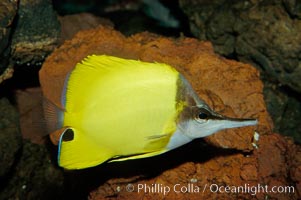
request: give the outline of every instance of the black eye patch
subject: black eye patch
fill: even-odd
[[[72,129],[68,129],[63,133],[62,140],[66,142],[71,141],[74,139],[74,133]]]

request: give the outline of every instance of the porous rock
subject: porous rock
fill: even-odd
[[[54,160],[49,153],[49,149],[44,145],[34,144],[27,140],[23,140],[23,145],[22,149],[19,154],[18,158],[18,162],[16,162],[8,179],[4,181],[1,181],[1,186],[0,199],[63,199],[63,178],[62,171],[50,160]]]
[[[11,33],[13,22],[14,21],[17,10],[18,5],[18,1],[14,1],[4,0],[5,1],[0,1],[0,83],[4,80],[10,78],[12,75],[12,69],[9,65],[8,59],[10,51],[10,46],[9,44]]]
[[[301,190],[300,183],[301,178],[300,171],[300,146],[294,145],[291,140],[286,139],[277,134],[263,135],[258,144],[259,148],[251,154],[228,154],[217,149],[203,148],[203,152],[207,152],[207,156],[202,155],[192,162],[187,161],[193,157],[189,154],[198,149],[194,148],[191,152],[186,149],[182,149],[189,158],[183,163],[175,161],[177,155],[171,154],[167,156],[173,157],[168,162],[163,160],[167,157],[160,159],[158,158],[142,164],[132,163],[131,168],[144,167],[143,176],[146,172],[157,170],[161,167],[161,171],[157,172],[156,176],[138,179],[126,178],[112,178],[92,192],[90,194],[89,199],[94,200],[98,200],[113,197],[118,197],[118,199],[213,199],[280,199],[284,200],[291,199],[299,199]],[[279,187],[279,192],[271,192],[273,188],[276,191]],[[230,188],[228,192],[224,192],[227,186]],[[151,165],[151,169],[147,169],[147,165]],[[177,154],[181,156],[181,152],[176,152]],[[219,188],[220,192],[215,191]],[[160,163],[161,166],[155,166]],[[138,170],[140,174],[142,170]],[[169,192],[164,193],[164,190]]]
[[[61,25],[61,38],[60,36],[61,43],[66,40],[69,39],[73,38],[73,37],[77,32],[81,30],[85,30],[95,28],[100,25],[115,26],[107,19],[98,17],[92,14],[88,13],[78,13],[80,14],[67,15],[63,16],[59,16],[59,20]]]
[[[0,98],[0,167],[0,177],[1,183],[3,183],[6,175],[12,170],[11,168],[15,162],[17,153],[21,147],[22,146],[21,139],[22,139],[19,127],[18,115],[17,111],[6,98]]]
[[[43,104],[42,93],[40,87],[34,87],[15,91],[18,110],[20,114],[20,127],[23,139],[27,139],[36,144],[45,144],[45,139],[48,137],[44,137],[48,134],[46,127],[46,123],[43,114],[43,107],[42,102]]]
[[[189,18],[190,28],[193,35],[200,39],[212,41],[215,51],[225,56],[234,58],[246,63],[250,63],[261,71],[265,87],[264,94],[268,110],[274,122],[276,131],[282,134],[292,136],[297,142],[301,143],[300,133],[301,129],[301,125],[299,121],[301,114],[300,110],[301,104],[300,98],[301,88],[301,67],[300,63],[301,57],[301,19],[300,15],[301,11],[300,1],[294,0],[262,0],[232,1],[216,0],[212,1],[202,0],[180,0],[180,6]]]
[[[191,29],[194,35],[201,39],[210,40],[214,45],[216,51],[226,56],[237,55],[240,60],[249,62],[263,70],[266,75],[278,80],[282,84],[287,85],[296,91],[301,92],[301,85],[300,81],[301,73],[300,58],[301,46],[300,48],[301,37],[300,33],[301,29],[301,19],[297,17],[300,16],[300,3],[297,1],[286,1],[276,0],[270,1],[266,0],[262,1],[238,1],[234,3],[230,1],[217,0],[209,2],[205,0],[198,1],[194,0],[180,0],[183,9],[189,17]]]
[[[52,8],[51,0],[20,0],[19,5],[18,14],[18,18],[12,39],[12,45],[11,43],[12,53],[12,58],[16,61],[19,66],[25,64],[29,65],[33,64],[36,65],[40,64],[51,51],[57,46],[59,38],[60,30],[60,25],[57,18],[56,14]]]

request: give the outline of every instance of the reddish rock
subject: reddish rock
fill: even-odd
[[[176,68],[186,76],[202,99],[206,101],[212,108],[221,113],[233,117],[256,118],[260,121],[258,127],[248,127],[223,131],[207,138],[207,142],[214,145],[203,146],[200,140],[163,155],[152,158],[126,162],[126,164],[102,164],[108,168],[119,166],[120,174],[110,177],[99,184],[98,188],[90,193],[89,199],[108,199],[112,198],[125,199],[252,199],[262,199],[268,196],[273,197],[296,199],[299,195],[296,191],[300,191],[296,186],[300,185],[300,147],[293,144],[288,140],[276,134],[272,134],[272,123],[266,109],[262,93],[263,87],[257,70],[249,65],[230,60],[217,56],[214,52],[210,43],[190,38],[182,38],[176,39],[161,37],[153,34],[145,33],[138,34],[131,37],[126,37],[111,28],[100,27],[92,30],[81,31],[71,40],[66,42],[48,57],[40,72],[40,82],[45,96],[59,106],[61,92],[66,74],[81,60],[89,54],[105,54],[127,58],[168,63]],[[291,185],[295,187],[296,192],[291,194],[285,193],[277,194],[257,193],[253,191],[258,184],[271,186],[278,185],[284,186]],[[133,175],[127,174],[126,169],[127,164],[138,171]],[[260,135],[259,141],[255,141],[253,137],[255,129]],[[214,192],[210,191],[218,188],[221,192]],[[237,186],[241,186],[240,191],[235,190]],[[151,173],[148,178],[142,176]],[[110,174],[103,171],[103,176]]]
[[[59,16],[59,20],[61,24],[61,43],[66,40],[72,38],[77,32],[81,30],[85,30],[93,28],[95,28],[100,25],[102,25],[113,26],[112,22],[111,22],[107,19],[101,18],[89,13],[79,13],[81,14],[67,15],[63,16]]]
[[[20,114],[20,127],[22,135],[24,139],[30,139],[32,143],[42,144],[44,143],[47,132],[45,124],[45,121],[43,120],[42,95],[41,89],[38,87],[34,87],[36,88],[29,88],[22,90],[17,90],[16,92],[16,96],[18,108],[18,110]]]
[[[279,193],[281,192],[271,193],[267,194],[271,197],[277,199],[293,199],[300,195],[300,190],[296,183],[300,182],[301,176],[291,175],[289,174],[294,170],[292,163],[294,159],[291,159],[291,155],[292,157],[299,156],[295,153],[298,148],[300,152],[300,146],[296,146],[290,141],[277,134],[274,134],[266,136],[262,136],[259,142],[259,150],[255,152],[257,158],[258,166],[258,182],[264,185],[267,185],[269,190],[272,190],[272,186],[279,186],[280,189],[287,186],[294,186],[294,193]],[[258,195],[258,199],[263,198],[267,195],[261,193]],[[292,177],[295,181],[291,181]],[[301,161],[297,164],[300,165]]]

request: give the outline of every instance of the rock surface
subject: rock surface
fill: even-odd
[[[192,34],[202,40],[207,40],[212,41],[215,51],[225,56],[237,59],[244,62],[250,63],[260,69],[265,85],[264,93],[267,104],[268,110],[274,122],[276,131],[286,135],[292,136],[297,142],[301,142],[300,134],[301,130],[301,125],[299,121],[301,114],[300,110],[301,104],[300,93],[301,95],[301,82],[299,81],[301,77],[301,45],[301,31],[300,2],[295,0],[267,0],[259,1],[255,0],[241,1],[230,1],[216,0],[212,1],[200,0],[180,0],[180,5],[188,17],[190,22],[190,27]]]
[[[249,65],[225,59],[214,54],[213,49],[210,43],[188,38],[171,39],[147,33],[137,34],[131,37],[126,37],[110,28],[101,27],[92,30],[80,31],[72,40],[67,41],[47,58],[40,72],[40,80],[43,92],[47,98],[59,105],[60,99],[60,94],[66,74],[81,60],[89,54],[107,54],[126,58],[139,59],[145,61],[154,61],[167,63],[175,67],[185,75],[200,96],[214,109],[226,115],[237,117],[255,117],[259,119],[259,124],[256,130],[260,135],[259,140],[254,136],[254,127],[251,127],[222,131],[204,140],[198,140],[163,155],[145,159],[106,164],[96,167],[71,173],[66,176],[67,194],[85,198],[89,193],[89,199],[103,199],[107,198],[130,199],[210,199],[214,198],[223,199],[295,199],[300,198],[300,163],[301,149],[290,140],[276,134],[272,134],[272,123],[266,109],[262,93],[263,87],[257,70]],[[214,189],[215,185],[222,186],[244,186],[249,187],[261,185],[267,185],[269,190],[274,186],[294,186],[294,192],[270,193],[261,192],[255,194],[254,187],[248,192],[215,193],[210,191],[210,186]],[[158,187],[164,187],[179,190],[183,186],[183,192],[177,192],[173,191],[163,194],[162,190],[158,191]],[[143,187],[149,185],[149,189],[138,191],[138,184]],[[150,189],[157,186],[157,191]]]
[[[131,37],[126,37],[110,28],[100,28],[81,32],[54,52],[48,59],[41,72],[41,80],[44,91],[48,97],[58,104],[63,81],[67,72],[86,55],[94,53],[112,55],[129,58],[169,63],[178,69],[190,80],[200,96],[208,102],[212,108],[224,114],[235,117],[255,117],[259,119],[259,126],[255,129],[260,135],[258,142],[254,136],[254,127],[223,131],[204,140],[200,139],[166,154],[152,158],[100,165],[94,168],[70,172],[61,170],[56,164],[57,149],[40,136],[42,130],[32,130],[31,114],[40,112],[38,107],[40,103],[40,89],[22,85],[16,93],[23,138],[30,139],[21,141],[16,110],[0,91],[0,199],[87,199],[162,199],[301,199],[301,148],[290,140],[272,132],[272,124],[262,97],[262,84],[259,79],[258,71],[251,66],[222,58],[214,54],[210,43],[188,38],[170,39],[147,33],[138,34]],[[23,6],[23,11],[19,10],[21,27],[17,28],[18,32],[14,41],[14,59],[20,64],[38,64],[56,46],[59,28],[49,0],[29,0],[11,1],[5,0],[0,2],[0,73],[0,82],[12,76],[12,70],[8,59],[10,51],[7,45],[17,5]],[[294,192],[263,193],[245,192],[215,193],[210,191],[210,186],[216,189],[213,184],[220,186],[248,186],[267,185],[269,190],[273,186],[294,186]],[[285,122],[281,121],[288,132],[296,128],[289,123],[296,117],[296,109],[290,105],[297,103],[280,94],[277,98],[278,102],[273,108],[274,112],[284,113]],[[67,30],[68,34],[62,34],[71,38],[78,29],[95,27],[102,21],[85,14],[80,22],[77,17],[64,17],[60,22],[66,23],[64,27],[79,25],[75,30]],[[292,19],[300,20],[300,2],[293,0],[279,0],[270,6],[278,6],[281,1]],[[173,190],[165,194],[160,189],[168,187]],[[28,79],[35,79],[34,73],[29,73]],[[247,1],[255,4],[266,1]],[[138,184],[141,184],[144,188],[138,191]],[[37,24],[31,23],[33,18],[37,20]],[[92,24],[83,24],[92,20]]]
[[[9,176],[5,181],[1,182],[1,186],[0,199],[41,199],[45,200],[58,199],[63,199],[63,178],[62,171],[50,160],[55,160],[51,157],[50,150],[47,146],[43,145],[34,144],[27,140],[23,140],[23,145],[22,149],[17,157],[19,162],[16,162],[12,171]]]
[[[40,64],[51,51],[57,46],[59,38],[60,30],[60,25],[57,18],[56,14],[52,8],[51,0],[20,0],[19,4],[17,24],[13,34],[11,48],[12,46],[12,56],[19,66],[24,64],[29,65],[33,64],[36,65]]]
[[[21,134],[19,128],[18,114],[16,109],[11,104],[7,99],[2,97],[0,100],[0,156],[0,188],[6,177],[10,171],[11,173],[12,167],[16,161],[16,156],[22,145],[22,139]]]
[[[291,95],[289,91],[289,94],[288,94],[282,90],[278,90],[274,85],[269,83],[265,83],[264,91],[265,101],[267,105],[267,109],[272,117],[274,124],[274,131],[293,138],[297,143],[301,144],[301,125],[300,121],[301,115],[301,96],[298,97],[297,94]]]
[[[8,59],[10,51],[10,46],[9,44],[11,33],[13,22],[17,11],[18,1],[14,1],[4,0],[5,1],[0,1],[0,83],[4,80],[10,78],[12,75],[12,71],[13,71],[11,67],[9,67],[9,63]]]
[[[301,82],[299,81],[301,76],[300,56],[301,50],[300,44],[301,40],[301,18],[297,17],[300,15],[299,3],[292,1],[286,1],[276,0],[270,1],[266,0],[262,1],[238,1],[235,3],[228,1],[216,0],[209,4],[208,1],[181,0],[181,6],[190,18],[192,32],[199,38],[204,40],[209,39],[215,46],[216,51],[224,55],[228,56],[236,54],[240,60],[248,62],[260,67],[267,75],[277,79],[284,85],[288,85],[296,91],[301,92]],[[286,9],[285,5],[290,8]]]
[[[44,137],[48,134],[46,128],[46,124],[44,120],[42,103],[43,101],[42,97],[42,93],[40,87],[34,87],[32,88],[28,88],[21,90],[16,90],[16,99],[20,116],[20,127],[23,139],[29,140],[33,143],[38,144],[44,144],[46,138]]]
[[[87,13],[79,13],[81,14],[67,15],[63,16],[59,16],[59,20],[61,25],[61,38],[60,36],[61,43],[66,40],[69,39],[73,38],[73,37],[78,31],[83,30],[94,28],[100,25],[115,26],[109,20],[95,16],[95,15]]]
[[[299,199],[301,190],[300,183],[300,159],[295,163],[295,158],[300,158],[300,152],[301,148],[292,144],[292,141],[285,139],[279,135],[275,134],[263,135],[258,144],[259,149],[250,154],[245,154],[230,152],[225,152],[219,149],[199,147],[194,146],[191,150],[187,150],[193,146],[184,148],[179,151],[161,158],[154,158],[150,161],[145,163],[142,161],[128,164],[128,168],[144,167],[144,170],[137,170],[136,174],[140,173],[144,175],[152,171],[157,170],[155,175],[153,174],[148,177],[130,178],[117,178],[111,179],[90,194],[89,199],[98,200],[113,197],[118,197],[118,199],[223,199],[281,199],[285,200],[290,199]],[[257,189],[259,183],[261,187],[267,186],[268,191],[271,191],[274,186],[279,186],[280,190],[287,186],[293,186],[290,192],[273,192],[263,192],[263,189]],[[240,186],[245,187],[245,191],[235,192],[225,192],[224,186],[236,187]],[[199,151],[206,152],[207,155],[196,155],[194,151]],[[187,159],[181,159],[177,156],[187,156]],[[162,192],[170,187],[170,192]],[[120,165],[118,169],[121,170],[125,166]],[[221,192],[215,192],[218,186]],[[160,162],[161,166],[154,166]],[[287,159],[291,160],[286,163]],[[108,172],[114,174],[114,172]]]

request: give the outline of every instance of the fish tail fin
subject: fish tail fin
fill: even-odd
[[[34,93],[36,102],[33,107],[32,106],[28,112],[29,115],[26,114],[26,120],[29,120],[29,123],[27,127],[26,128],[27,132],[28,130],[32,133],[38,133],[37,137],[38,136],[42,136],[43,137],[49,134],[49,133],[47,130],[46,120],[43,113],[43,96],[41,92],[40,91],[35,94]],[[31,95],[33,94],[29,94],[27,95]],[[29,118],[27,118],[28,115]]]
[[[62,127],[63,120],[63,110],[59,108],[49,100],[44,97],[41,91],[36,91],[34,95],[35,98],[33,102],[34,105],[25,113],[28,118],[24,119],[29,123],[27,127],[27,129],[34,133],[38,133],[38,135],[43,137],[50,134],[51,133]]]
[[[53,103],[49,100],[44,97],[43,100],[44,120],[45,118],[46,124],[46,126],[48,134],[49,134],[63,127],[63,113],[65,111],[61,108],[60,108]]]
[[[98,165],[104,162],[114,156],[113,152],[107,149],[96,144],[94,140],[87,137],[78,130],[71,128],[67,127],[63,133],[60,138],[58,156],[58,165],[64,168],[69,170],[80,169],[91,167]]]

